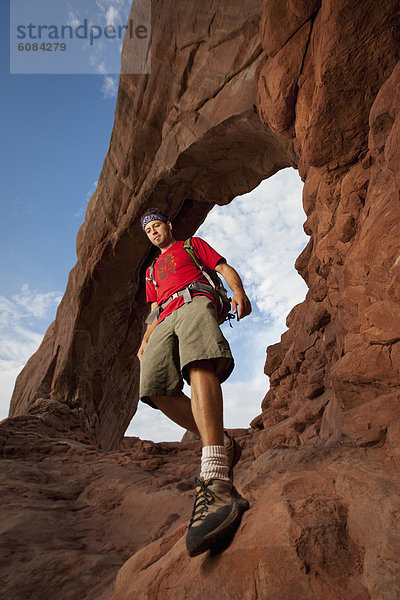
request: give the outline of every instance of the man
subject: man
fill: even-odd
[[[186,540],[189,556],[195,556],[206,551],[228,534],[238,523],[243,512],[249,508],[248,502],[239,495],[233,484],[233,469],[241,454],[240,445],[223,430],[223,405],[221,383],[231,374],[234,364],[229,345],[218,326],[216,304],[211,288],[197,292],[194,282],[209,283],[184,248],[184,242],[175,240],[169,218],[157,208],[151,208],[141,218],[142,227],[152,244],[159,248],[160,253],[152,267],[146,271],[146,293],[152,312],[158,310],[158,316],[148,326],[137,354],[141,362],[140,399],[154,408],[158,408],[176,423],[200,437],[203,445],[200,476],[197,480],[196,499]],[[193,248],[203,266],[222,275],[233,292],[232,309],[239,319],[251,314],[251,305],[238,274],[220,255],[203,240],[195,237],[192,241]],[[191,400],[182,393],[183,378],[191,385]]]

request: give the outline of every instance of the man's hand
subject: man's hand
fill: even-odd
[[[148,325],[142,340],[141,344],[137,353],[137,356],[140,361],[143,354],[152,332],[155,328],[158,322],[158,319],[154,319],[152,323]],[[157,307],[157,303],[153,302],[151,305],[150,311],[152,311]]]
[[[238,320],[243,318],[251,313],[252,309],[250,301],[243,289],[241,291],[240,289],[235,291],[231,301],[232,303],[233,313],[237,315]]]
[[[144,338],[139,349],[137,353],[137,356],[140,361],[143,354],[143,353],[147,344],[147,339],[145,342]]]
[[[236,270],[225,262],[219,262],[216,267],[215,270],[223,276],[227,284],[233,292],[232,305],[233,312],[241,319],[250,314],[252,310],[251,303],[244,290],[242,282],[239,275]]]

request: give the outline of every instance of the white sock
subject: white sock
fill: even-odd
[[[217,446],[206,446],[202,448],[201,471],[200,475],[204,480],[213,479],[221,479],[229,481],[228,473],[229,469],[225,447],[216,445]]]

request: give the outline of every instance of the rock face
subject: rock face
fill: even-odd
[[[399,344],[400,288],[400,218],[398,166],[398,96],[399,69],[388,66],[387,48],[398,47],[395,36],[400,32],[391,26],[385,31],[384,23],[389,13],[374,4],[359,6],[343,28],[340,24],[350,7],[343,2],[329,8],[324,3],[313,21],[313,29],[299,84],[296,107],[296,122],[285,130],[296,136],[296,145],[301,153],[299,166],[305,181],[303,201],[307,218],[305,229],[311,240],[295,265],[309,286],[306,301],[292,310],[287,320],[288,330],[282,337],[281,343],[269,349],[265,371],[270,376],[271,388],[263,403],[263,413],[255,422],[274,445],[278,442],[293,445],[317,438],[338,440],[344,434],[360,444],[376,443],[387,436],[397,438],[396,425],[389,416],[397,406],[398,396],[394,393],[400,382]],[[365,47],[365,54],[355,51],[366,38],[377,41]],[[261,77],[260,103],[267,85]],[[376,31],[385,32],[378,44]],[[279,62],[279,50],[272,60]],[[333,88],[341,90],[336,99]],[[288,43],[281,52],[289,53]],[[369,16],[365,24],[360,18]]]
[[[77,242],[78,259],[56,317],[42,344],[18,378],[8,419],[0,425],[3,477],[6,491],[1,513],[6,590],[9,598],[109,599],[230,598],[397,600],[400,593],[399,469],[400,465],[400,238],[399,10],[397,1],[291,0],[184,2],[173,10],[160,0],[153,3],[152,68],[151,76],[121,76],[114,130],[97,189],[91,200]],[[121,439],[136,408],[138,369],[135,353],[140,341],[145,310],[141,277],[150,250],[137,221],[145,207],[156,204],[175,216],[177,237],[192,234],[215,203],[224,204],[289,164],[299,169],[304,182],[305,230],[311,240],[295,264],[310,289],[304,302],[291,310],[281,342],[269,348],[265,369],[271,385],[251,429],[236,432],[245,449],[236,473],[237,486],[253,504],[230,546],[222,553],[189,559],[184,548],[184,535],[192,501],[191,478],[196,472],[198,443],[188,440],[172,445]]]

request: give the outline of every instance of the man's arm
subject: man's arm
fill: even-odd
[[[158,322],[158,319],[154,319],[152,323],[148,325],[144,335],[143,338],[142,342],[137,353],[137,356],[140,360],[151,334],[155,328]],[[152,304],[151,302],[151,307],[150,311],[153,311],[157,306],[157,302],[153,302]]]
[[[240,319],[250,314],[252,310],[250,301],[245,293],[242,282],[239,275],[235,269],[225,262],[219,262],[215,268],[216,271],[223,276],[227,284],[233,292],[232,303],[233,312],[238,315],[239,320]]]

